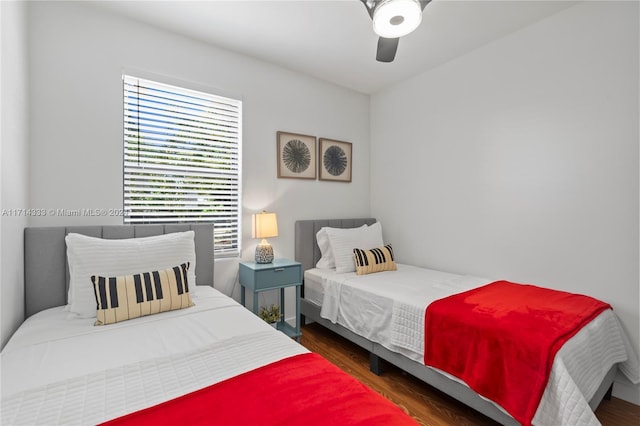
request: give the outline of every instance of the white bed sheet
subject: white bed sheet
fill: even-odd
[[[343,326],[370,340],[378,343],[417,362],[423,363],[424,345],[424,321],[425,307],[435,300],[489,283],[488,279],[477,277],[459,275],[399,264],[397,271],[390,271],[360,276],[355,273],[336,273],[334,269],[313,269],[305,271],[305,298],[307,298],[307,287],[311,286],[316,294],[322,292],[322,303],[317,303],[321,308],[321,317]],[[315,296],[316,301],[321,297]]]
[[[459,275],[399,264],[398,270],[360,276],[354,273],[337,274],[335,270],[313,269],[305,271],[305,295],[310,282],[316,293],[324,292],[321,305],[321,316],[410,359],[423,364],[424,354],[424,317],[426,306],[435,300],[492,282],[486,278]],[[533,422],[538,425],[595,425],[599,424],[588,403],[611,366],[619,362],[622,372],[634,383],[640,382],[640,369],[637,356],[614,314],[609,310],[600,315],[567,342],[557,354],[550,379]],[[454,380],[459,379],[441,372]]]
[[[269,326],[236,302],[210,287],[196,287],[193,295],[194,307],[145,317],[105,326],[93,326],[94,319],[71,318],[61,307],[45,310],[29,318],[10,340],[0,355],[2,390],[2,424],[96,424],[176,397],[286,357],[308,352],[305,348]]]

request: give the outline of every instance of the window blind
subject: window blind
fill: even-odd
[[[160,223],[215,222],[214,242],[216,255],[238,255],[240,251],[240,161],[242,101],[125,75],[123,79],[124,119],[124,223]]]

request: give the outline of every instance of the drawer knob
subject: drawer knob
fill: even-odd
[[[277,268],[273,270],[276,272],[280,272],[285,270],[285,268]]]

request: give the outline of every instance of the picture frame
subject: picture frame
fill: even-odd
[[[315,180],[317,175],[316,168],[316,138],[315,136],[279,131],[277,133],[277,178],[284,178],[309,179]]]
[[[320,138],[319,143],[319,179],[325,181],[352,182],[352,143],[324,138]]]

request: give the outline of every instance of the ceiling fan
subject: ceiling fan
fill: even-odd
[[[395,57],[398,45],[399,38],[415,30],[420,24],[422,20],[422,12],[426,6],[431,0],[360,0],[366,8],[373,22],[373,26],[374,30],[379,37],[377,48],[376,60],[382,62],[392,62]]]

